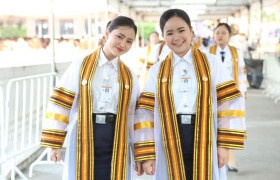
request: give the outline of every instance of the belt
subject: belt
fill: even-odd
[[[177,115],[177,119],[180,124],[195,124],[195,114],[177,114],[176,117]]]
[[[114,123],[116,119],[116,115],[111,113],[93,113],[93,121],[98,124]]]

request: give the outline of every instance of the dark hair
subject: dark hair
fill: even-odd
[[[111,21],[109,21],[108,23],[107,21],[106,28],[110,28],[109,27],[111,23]]]
[[[225,26],[230,34],[231,34],[231,27],[226,23],[219,23],[214,30],[215,32],[217,28],[221,26]]]
[[[181,18],[186,22],[190,29],[191,27],[191,22],[189,17],[187,13],[184,11],[180,9],[170,9],[166,11],[161,15],[160,20],[160,28],[163,34],[163,30],[166,23],[171,17],[176,16],[177,16]]]
[[[137,33],[137,29],[136,25],[135,25],[133,20],[131,18],[124,16],[117,16],[117,17],[113,19],[114,20],[108,22],[107,26],[109,27],[107,27],[109,30],[109,32],[113,31],[113,30],[118,28],[120,26],[127,26],[132,27],[135,32],[135,36]]]

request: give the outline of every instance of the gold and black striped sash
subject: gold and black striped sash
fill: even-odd
[[[196,48],[192,47],[192,52],[198,86],[195,129],[194,150],[194,163],[193,180],[212,180],[212,151],[213,123],[212,100],[211,79],[210,68],[206,56]],[[172,92],[172,82],[173,66],[172,53],[171,51],[166,60],[161,63],[158,76],[157,87],[157,91],[159,108],[165,152],[167,161],[169,180],[186,180],[185,174],[183,158],[181,149],[181,145],[177,123],[175,108]]]
[[[100,48],[94,52],[90,55],[85,58],[82,64],[80,72],[79,99],[79,105],[78,109],[79,113],[78,121],[77,138],[77,148],[76,171],[76,180],[94,180],[94,149],[93,134],[92,111],[93,107],[92,102],[92,93],[91,89],[93,76],[97,65],[99,56]],[[126,179],[127,155],[128,150],[127,139],[127,122],[128,110],[133,86],[132,75],[128,68],[119,60],[119,75],[120,89],[118,107],[118,111],[116,121],[112,163],[111,180],[119,180]]]
[[[237,85],[239,85],[238,74],[238,62],[239,64],[238,59],[239,61],[237,50],[235,47],[231,46],[229,46],[232,56],[233,68],[233,76],[235,77],[233,77]]]

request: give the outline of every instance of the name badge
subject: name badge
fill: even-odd
[[[187,92],[191,90],[191,81],[192,81],[191,77],[187,74],[182,74],[180,77],[179,91],[182,92]]]
[[[111,102],[112,98],[112,93],[113,95],[112,90],[113,92],[112,84],[110,80],[105,79],[105,81],[104,79],[101,87],[101,94],[100,101],[103,102]]]

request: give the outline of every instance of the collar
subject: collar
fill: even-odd
[[[110,61],[109,62],[104,54],[103,49],[102,50],[101,48],[100,53],[98,64],[98,68],[99,67],[107,63],[111,63],[116,71],[117,69],[118,71],[118,59],[120,58],[116,57],[112,60]]]
[[[226,45],[224,49],[220,49],[222,48],[218,45],[217,46],[217,54],[220,54],[221,50],[222,51],[226,52],[224,53],[227,54],[227,52],[231,51],[230,50],[228,45]]]
[[[174,52],[172,53],[173,57],[173,65],[175,65],[181,61],[185,61],[191,64],[193,63],[192,56],[192,47],[190,47],[190,49],[188,51],[182,58],[175,54]]]

